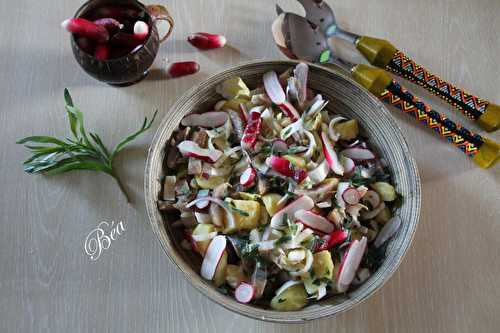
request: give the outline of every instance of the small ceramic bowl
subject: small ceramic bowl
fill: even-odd
[[[183,273],[193,286],[213,301],[230,310],[248,317],[272,322],[293,323],[308,321],[334,315],[352,308],[369,297],[386,283],[398,267],[410,245],[419,220],[421,197],[420,180],[415,162],[410,152],[403,133],[390,115],[388,110],[374,97],[351,79],[335,71],[310,64],[309,87],[331,102],[326,106],[330,111],[359,120],[364,134],[369,137],[370,143],[387,163],[393,176],[397,191],[403,195],[403,204],[397,211],[402,220],[400,229],[387,246],[386,258],[381,266],[366,282],[345,296],[334,296],[312,304],[299,311],[293,312],[281,312],[238,303],[233,297],[224,295],[199,275],[201,258],[183,249],[180,244],[183,237],[180,231],[170,226],[169,216],[163,216],[156,206],[161,187],[166,145],[173,131],[178,128],[181,120],[187,113],[208,111],[220,97],[216,93],[216,86],[228,77],[239,76],[252,88],[260,84],[264,73],[273,70],[279,73],[297,64],[292,61],[259,61],[235,67],[210,77],[183,95],[165,116],[154,138],[149,151],[145,174],[145,197],[147,210],[152,228],[166,253]]]
[[[98,80],[116,86],[127,86],[138,82],[147,76],[149,69],[153,63],[158,51],[160,43],[166,40],[172,31],[174,22],[167,9],[161,5],[151,5],[147,6],[135,0],[89,0],[80,7],[74,16],[75,18],[86,17],[98,8],[105,6],[126,6],[138,11],[141,15],[139,18],[147,23],[150,28],[150,32],[143,44],[124,54],[107,60],[98,60],[93,55],[88,53],[79,46],[73,33],[71,37],[71,46],[76,60],[86,73]],[[169,27],[166,33],[160,38],[157,25],[158,21],[166,21]]]

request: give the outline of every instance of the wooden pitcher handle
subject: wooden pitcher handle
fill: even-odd
[[[165,21],[169,24],[169,28],[167,32],[164,36],[160,38],[160,43],[164,41],[169,37],[172,32],[174,25],[174,21],[172,17],[166,7],[162,5],[149,5],[148,4],[147,9],[149,13],[152,17],[153,19],[153,23],[156,24],[156,22],[161,20]]]

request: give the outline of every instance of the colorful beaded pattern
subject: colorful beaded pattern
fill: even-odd
[[[441,79],[413,61],[402,52],[398,50],[394,55],[391,61],[386,68],[394,73],[422,86],[434,94],[440,97],[455,107],[472,120],[476,120],[485,112],[488,102],[483,100],[464,91]]]
[[[460,125],[455,123],[441,114],[435,111],[427,104],[421,101],[394,80],[392,82],[381,95],[380,99],[400,109],[404,112],[412,116],[422,124],[434,130],[465,153],[467,156],[472,157],[478,152],[480,147],[484,143],[484,139],[479,135],[471,132]]]

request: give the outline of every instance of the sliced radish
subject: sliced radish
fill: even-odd
[[[308,175],[311,181],[315,184],[319,183],[326,179],[327,176],[330,169],[328,163],[325,158],[315,169],[314,169],[308,172]]]
[[[376,208],[380,205],[381,201],[380,195],[377,192],[372,190],[368,190],[363,197],[363,202],[368,202],[370,205],[372,209]]]
[[[321,215],[313,213],[312,211],[300,210],[294,213],[295,218],[299,220],[305,225],[312,229],[320,231],[324,233],[331,233],[334,229],[334,225]]]
[[[314,201],[308,196],[305,195],[300,197],[283,208],[277,212],[275,214],[272,218],[270,224],[274,228],[278,227],[282,227],[282,221],[285,214],[293,221],[295,218],[295,213],[300,210],[311,210],[314,206]]]
[[[348,148],[342,151],[341,154],[356,161],[368,161],[373,160],[376,158],[374,154],[369,150],[364,148],[355,147],[353,148]]]
[[[206,50],[219,48],[224,47],[227,42],[226,37],[222,35],[217,34],[213,34],[202,32],[198,32],[188,36],[187,41],[195,47],[202,50]]]
[[[285,290],[295,285],[300,284],[303,282],[301,281],[290,280],[286,282],[276,291],[276,296],[278,296],[282,294]]]
[[[228,115],[226,112],[216,111],[210,111],[212,112],[207,112],[199,114],[197,113],[193,113],[186,116],[182,119],[181,124],[184,126],[197,126],[205,128],[214,128],[219,127],[224,125],[228,119]]]
[[[337,191],[335,197],[338,205],[343,208],[345,208],[346,204],[344,200],[343,199],[343,193],[350,187],[350,183],[346,182],[341,182],[338,184]]]
[[[323,144],[323,152],[328,163],[333,172],[337,174],[342,176],[344,173],[344,169],[340,162],[336,153],[330,140],[327,136],[325,132],[321,132],[321,137]]]
[[[208,247],[205,254],[201,267],[201,276],[208,280],[212,280],[215,274],[217,266],[224,253],[226,249],[226,238],[224,235],[220,235],[213,238]]]
[[[144,22],[139,20],[140,21],[136,21],[133,28],[134,34],[136,37],[143,40],[148,36],[149,32],[149,28],[148,24]]]
[[[120,22],[113,18],[102,18],[94,21],[95,24],[105,27],[109,34],[114,34],[121,30],[124,26],[123,24],[120,24]]]
[[[393,237],[398,230],[401,224],[401,218],[398,216],[394,216],[386,223],[379,233],[376,239],[375,238],[374,246],[378,248],[382,245],[388,240]]]
[[[294,168],[292,163],[288,160],[282,157],[277,156],[273,155],[266,159],[266,164],[272,168],[275,171],[284,176],[293,178],[295,180],[300,183],[308,176],[305,170],[298,168]]]
[[[366,194],[368,192],[368,188],[367,187],[362,185],[362,186],[357,187],[357,190],[361,198],[363,198]]]
[[[359,202],[360,198],[359,192],[356,189],[352,188],[347,188],[342,194],[342,198],[346,204],[351,205],[355,205]]]
[[[253,108],[250,112],[246,127],[245,128],[241,142],[242,149],[248,149],[252,150],[254,149],[259,135],[261,130],[262,124],[261,112],[257,108]]]
[[[263,79],[264,86],[267,94],[274,104],[281,105],[286,101],[286,97],[277,75],[275,71],[271,71],[264,74]]]
[[[253,299],[255,294],[255,290],[253,286],[250,284],[243,282],[241,282],[235,290],[235,297],[238,302],[243,303],[248,303]]]
[[[239,109],[241,114],[242,119],[244,123],[247,123],[249,118],[249,112],[245,104],[244,103],[240,103],[239,105]]]
[[[191,157],[199,159],[205,161],[209,163],[214,163],[224,154],[218,150],[211,150],[202,148],[197,144],[193,141],[185,140],[178,144],[177,146],[182,155],[186,157]]]
[[[240,184],[246,187],[250,186],[254,183],[256,176],[256,172],[253,168],[249,167],[241,174],[240,179]]]
[[[343,155],[341,155],[340,158],[340,162],[344,169],[344,176],[349,176],[353,174],[355,170],[355,164],[353,160]]]
[[[109,39],[109,34],[105,27],[96,24],[88,20],[81,18],[69,18],[71,19],[64,20],[61,24],[62,27],[68,31],[83,37],[85,37],[100,43],[107,42]]]
[[[343,243],[347,240],[349,234],[347,231],[343,230],[334,230],[329,234],[322,237],[323,242],[320,246],[315,249],[315,252],[319,252],[324,250],[328,250],[332,248],[337,245],[339,245]]]
[[[337,288],[339,292],[343,292],[347,291],[355,276],[357,270],[360,264],[366,249],[367,241],[367,237],[362,237],[361,241],[355,240],[353,241],[347,252],[339,270],[339,274],[338,279]]]
[[[277,139],[273,141],[272,146],[272,150],[277,153],[283,153],[287,151],[288,149],[288,145],[285,141],[280,139]]]
[[[200,209],[204,209],[208,207],[210,203],[210,201],[206,200],[205,201],[201,200],[196,203],[196,207]],[[209,191],[207,190],[199,190],[197,194],[197,199],[199,199],[210,196],[209,195]]]
[[[175,62],[167,65],[166,70],[167,76],[170,78],[175,78],[193,74],[197,73],[200,69],[200,67],[198,63],[194,61],[185,61],[183,62]]]
[[[286,116],[290,118],[293,121],[297,121],[300,117],[299,113],[298,112],[292,104],[287,101],[282,102],[284,103],[278,104],[278,105],[280,109],[284,112]]]

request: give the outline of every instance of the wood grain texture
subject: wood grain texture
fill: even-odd
[[[54,0],[40,5],[28,0],[14,2],[0,1],[2,24],[0,38],[1,137],[0,164],[0,332],[272,332],[496,332],[500,326],[499,256],[500,252],[500,173],[498,169],[480,170],[448,144],[394,109],[394,115],[407,137],[420,169],[423,191],[421,222],[411,249],[397,272],[384,288],[362,305],[336,318],[295,326],[263,323],[233,314],[209,301],[191,287],[163,253],[148,224],[143,202],[142,185],[146,152],[152,133],[140,138],[119,163],[119,171],[124,177],[136,203],[133,207],[126,204],[112,180],[105,176],[81,172],[50,178],[25,175],[20,166],[27,153],[14,143],[17,138],[32,134],[66,135],[67,125],[63,107],[62,90],[68,86],[77,104],[85,113],[88,127],[102,133],[103,141],[113,143],[138,126],[144,116],[159,108],[162,116],[180,95],[203,78],[237,63],[257,58],[281,58],[268,31],[274,15],[274,1],[190,0],[165,2],[177,23],[170,40],[162,46],[154,68],[161,68],[163,60],[197,60],[201,65],[201,73],[173,81],[165,80],[158,70],[139,85],[119,89],[100,84],[84,74],[72,57],[69,38],[59,27],[59,22],[72,14],[82,2]],[[388,39],[436,74],[495,103],[500,103],[498,56],[500,52],[500,2],[493,0],[394,1],[338,0],[329,2],[335,8],[339,22],[355,32]],[[83,250],[83,242],[88,232],[104,219],[125,221],[126,231],[97,262],[90,262]],[[223,32],[228,38],[231,47],[208,52],[198,52],[184,41],[187,34],[194,31]],[[408,87],[440,111],[482,133],[475,125],[462,118],[439,99],[408,83]],[[300,10],[297,2],[281,0],[280,4],[287,9]],[[488,136],[500,142],[500,132]]]

